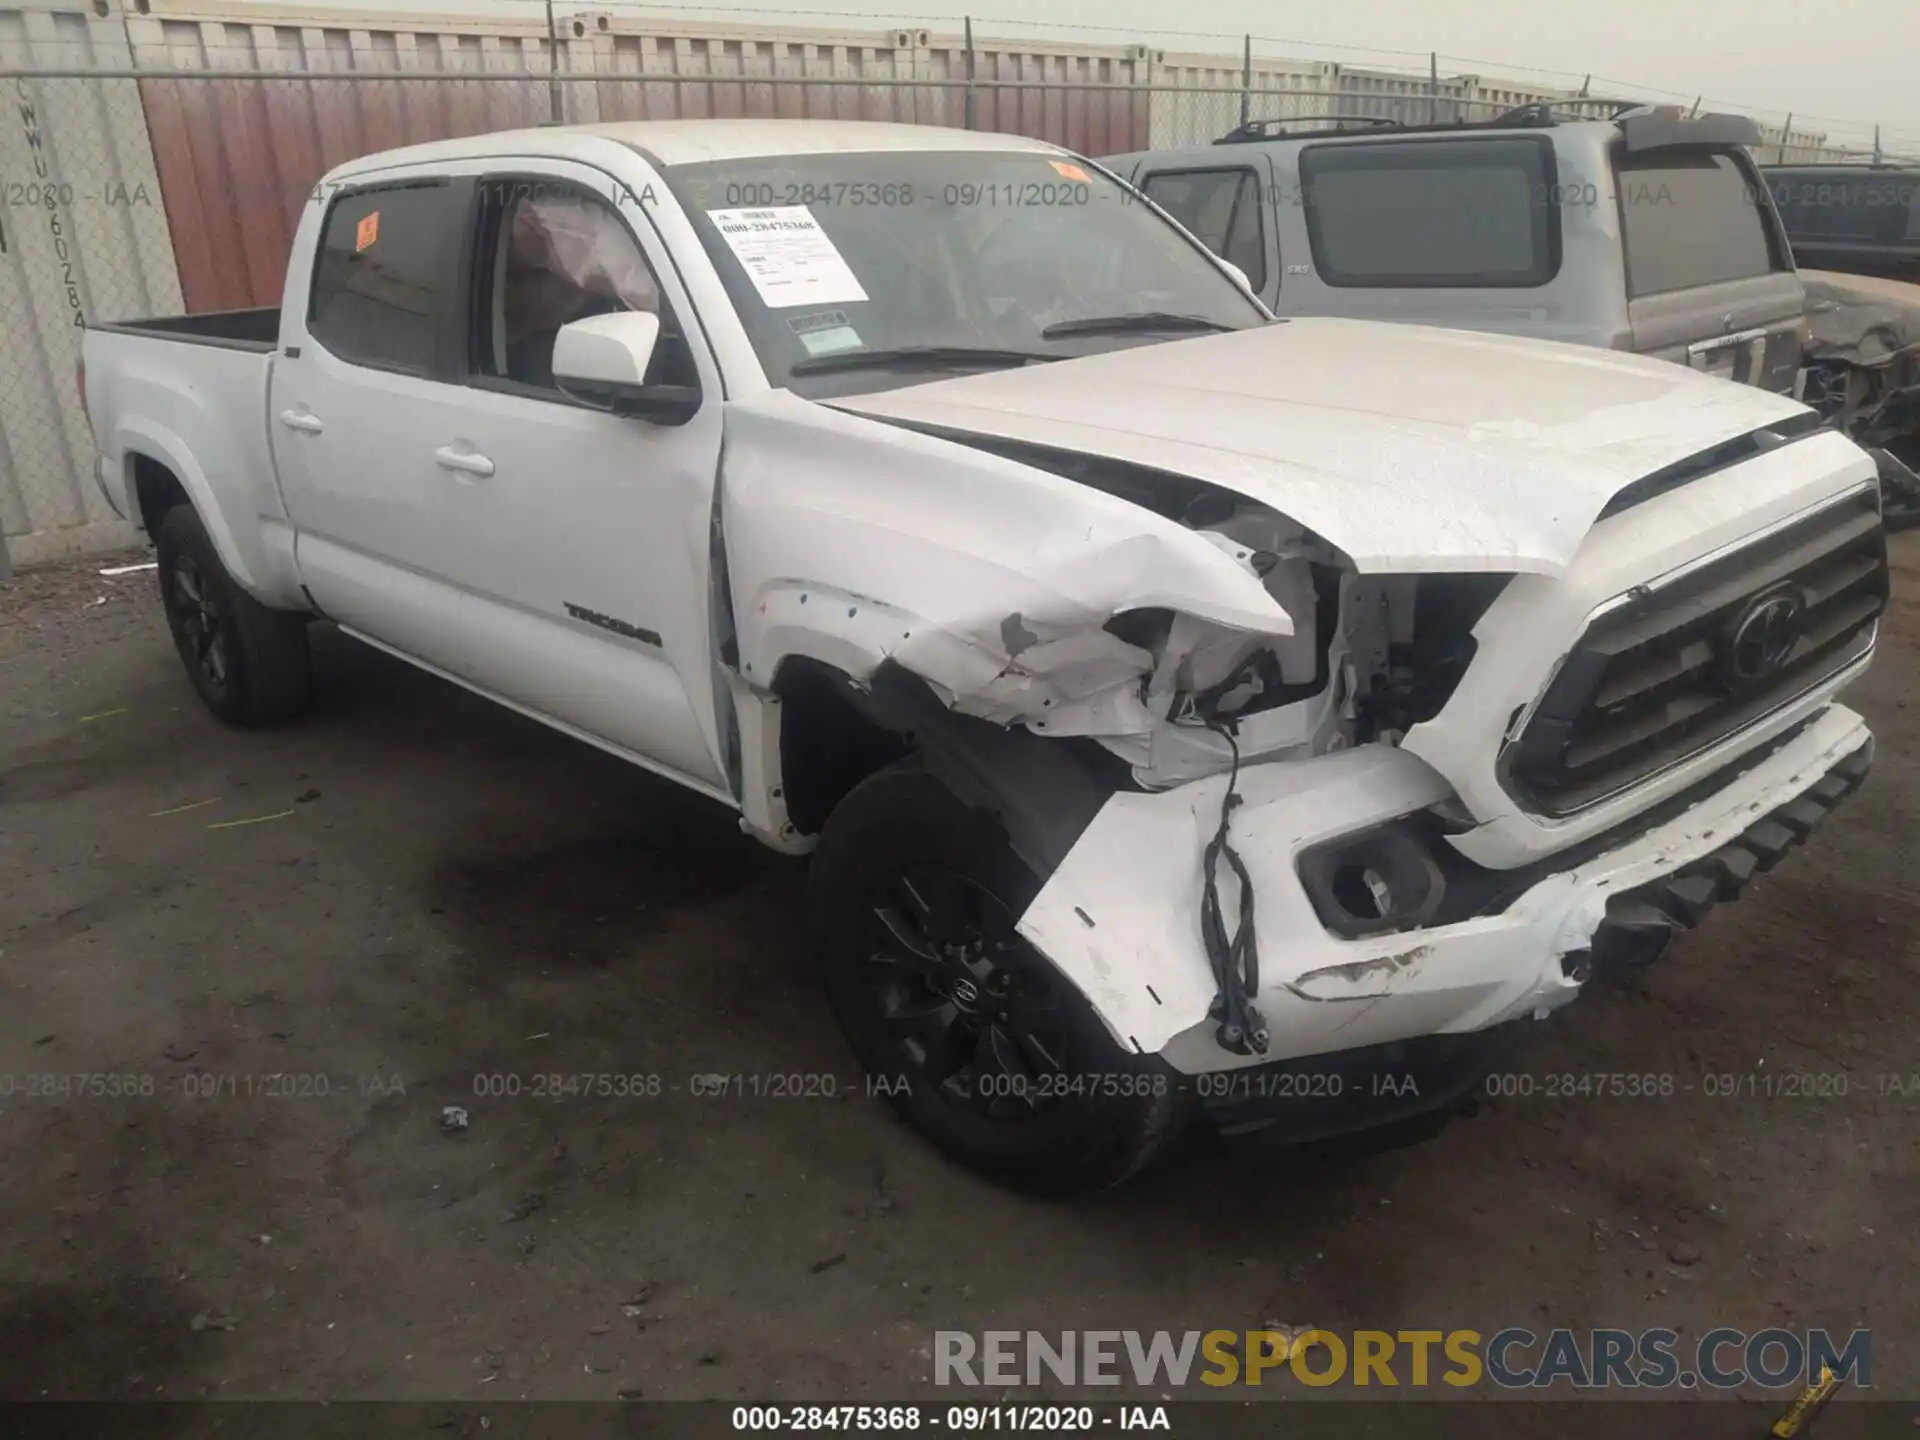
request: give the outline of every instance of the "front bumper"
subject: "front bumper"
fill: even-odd
[[[1301,762],[1251,766],[1242,772],[1231,838],[1254,879],[1261,974],[1256,1001],[1272,1037],[1266,1055],[1232,1053],[1219,1046],[1208,1014],[1216,989],[1199,936],[1202,853],[1218,822],[1225,775],[1157,794],[1117,794],[1109,800],[1021,918],[1020,930],[1080,988],[1120,1043],[1192,1075],[1258,1069],[1309,1056],[1327,1056],[1424,1036],[1465,1035],[1548,1013],[1578,995],[1591,964],[1648,956],[1676,930],[1692,924],[1802,840],[1865,775],[1873,739],[1858,715],[1835,704],[1817,715],[1759,760],[1677,812],[1668,806],[1597,854],[1575,852],[1564,870],[1530,866],[1519,894],[1495,890],[1467,918],[1359,939],[1341,939],[1323,926],[1298,872],[1301,850],[1425,809],[1448,796],[1448,786],[1424,762],[1401,750],[1376,745]],[[1227,914],[1235,910],[1230,876],[1222,897]]]

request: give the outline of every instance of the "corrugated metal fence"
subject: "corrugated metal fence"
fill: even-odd
[[[0,22],[0,527],[18,563],[129,539],[91,482],[92,452],[74,381],[81,321],[278,303],[291,231],[315,181],[334,163],[407,142],[544,123],[728,115],[889,119],[1030,134],[1094,155],[1213,139],[1241,120],[1340,112],[1415,122],[1487,117],[1516,104],[1548,100],[1609,114],[1613,104],[1468,77],[1411,77],[1321,63],[1173,55],[1147,46],[1035,45],[937,35],[923,29],[848,33],[648,22],[597,10],[565,14],[550,45],[544,21],[403,17],[184,0],[64,0],[15,0]],[[1822,137],[1772,133],[1792,158],[1821,158]]]

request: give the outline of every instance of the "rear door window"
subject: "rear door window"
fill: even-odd
[[[1238,167],[1225,169],[1161,171],[1147,177],[1142,187],[1145,193],[1215,253],[1243,270],[1256,292],[1266,285],[1266,261],[1261,187],[1253,171]]]
[[[1551,142],[1539,137],[1316,145],[1302,150],[1300,164],[1308,230],[1316,268],[1326,284],[1345,287],[1466,288],[1536,287],[1551,281],[1559,266],[1559,219],[1553,196],[1555,175]]]
[[[316,261],[308,313],[308,331],[315,341],[339,358],[376,368],[426,375],[434,370],[439,340],[438,313],[464,217],[458,214],[452,186],[442,180],[350,192],[336,199],[327,216]]]
[[[1622,157],[1617,166],[1629,294],[1639,297],[1752,278],[1789,268],[1785,255],[1773,237],[1758,185],[1731,153],[1663,150]]]

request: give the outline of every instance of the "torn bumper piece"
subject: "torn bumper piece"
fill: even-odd
[[[1155,794],[1120,793],[1109,798],[1021,917],[1019,929],[1079,988],[1120,1043],[1194,1076],[1267,1069],[1305,1057],[1329,1057],[1429,1036],[1466,1036],[1542,1016],[1578,995],[1589,971],[1588,956],[1646,955],[1649,942],[1695,921],[1800,840],[1857,784],[1871,753],[1871,735],[1858,715],[1836,704],[1819,713],[1777,748],[1680,813],[1669,813],[1564,871],[1542,875],[1515,897],[1454,922],[1348,939],[1330,933],[1318,915],[1298,863],[1302,852],[1344,835],[1358,835],[1447,799],[1450,788],[1434,770],[1406,751],[1376,745],[1302,761],[1252,765],[1242,772],[1232,834],[1255,885],[1261,965],[1257,1003],[1273,1037],[1266,1056],[1234,1054],[1217,1045],[1208,1012],[1215,993],[1199,927],[1202,851],[1218,820],[1224,775]]]
[[[1874,743],[1870,736],[1811,787],[1750,825],[1734,840],[1662,878],[1615,897],[1608,904],[1607,917],[1594,933],[1590,953],[1595,965],[1644,964],[1660,957],[1677,934],[1700,924],[1714,905],[1739,898],[1751,881],[1771,869],[1792,849],[1805,842],[1864,781],[1873,763]],[[1569,962],[1577,967],[1577,956],[1569,956]]]

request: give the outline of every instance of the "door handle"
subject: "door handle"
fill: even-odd
[[[288,428],[298,431],[316,434],[321,433],[324,427],[319,417],[303,410],[290,409],[280,412],[281,422]]]
[[[494,463],[483,455],[469,451],[456,450],[451,446],[442,446],[433,453],[436,463],[443,469],[470,474],[483,478],[492,476],[495,471]]]

